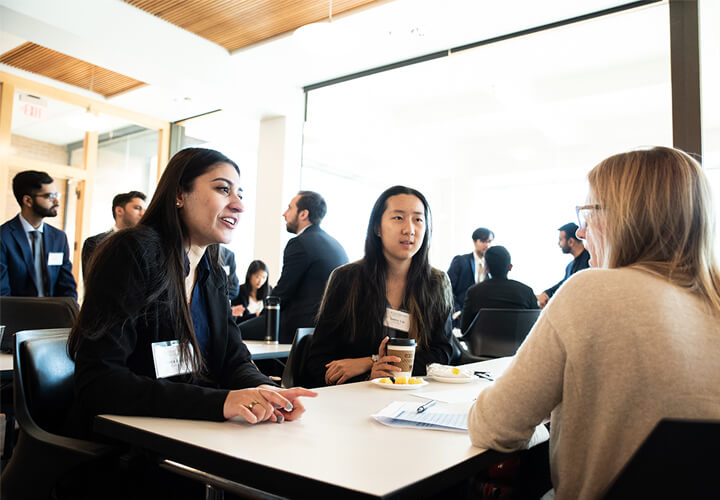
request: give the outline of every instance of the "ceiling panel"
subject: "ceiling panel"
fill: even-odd
[[[1,63],[85,89],[109,97],[146,85],[145,83],[126,76],[55,51],[31,42],[26,42],[0,56]]]
[[[332,5],[332,15],[337,15],[379,0],[196,0],[191,2],[184,0],[123,0],[127,3],[224,47],[230,52],[280,34],[288,32],[310,23],[326,20]]]

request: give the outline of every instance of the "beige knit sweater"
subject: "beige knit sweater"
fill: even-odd
[[[663,279],[641,270],[623,269],[581,271],[569,279],[550,302],[504,375],[491,387],[481,393],[469,414],[470,439],[475,446],[510,451],[524,447],[536,424],[551,414],[550,461],[556,500],[597,498],[602,494],[659,420],[664,417],[720,419],[720,320],[701,299]]]

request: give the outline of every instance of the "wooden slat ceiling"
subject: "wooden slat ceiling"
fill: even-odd
[[[228,50],[232,51],[295,29],[306,24],[326,20],[329,14],[330,0],[143,0],[123,0],[127,3],[224,47]],[[379,0],[332,0],[332,14],[336,15]]]
[[[146,83],[89,63],[30,42],[27,42],[1,55],[0,62],[11,66],[101,94],[106,97],[110,97],[144,85]]]

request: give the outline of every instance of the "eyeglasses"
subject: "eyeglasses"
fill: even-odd
[[[587,217],[589,212],[593,210],[600,210],[601,206],[598,204],[591,204],[589,205],[575,206],[579,229],[585,231],[587,224]]]
[[[61,194],[56,192],[54,193],[45,193],[32,195],[35,197],[40,197],[51,200],[59,200],[61,196]]]

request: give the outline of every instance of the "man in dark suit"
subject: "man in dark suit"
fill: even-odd
[[[22,171],[13,178],[13,193],[20,206],[20,213],[0,227],[0,295],[7,296],[71,297],[77,301],[76,283],[72,273],[72,265],[69,259],[69,248],[67,238],[64,232],[43,222],[43,217],[56,217],[60,199],[53,180],[46,172],[32,171]]]
[[[88,264],[93,253],[99,244],[114,232],[127,228],[134,227],[140,220],[144,214],[146,195],[138,191],[131,191],[129,192],[116,195],[113,199],[112,208],[112,212],[115,223],[114,227],[107,231],[90,237],[85,240],[82,250],[82,266],[83,276],[88,272]]]
[[[466,332],[479,310],[485,308],[524,309],[538,309],[537,299],[532,289],[523,283],[507,278],[508,272],[512,269],[511,256],[504,246],[495,246],[488,249],[485,253],[485,269],[489,278],[480,283],[473,285],[468,289],[462,314],[462,331]]]
[[[280,278],[271,295],[280,297],[280,326],[279,339],[280,343],[292,343],[297,327],[315,327],[315,320],[328,278],[334,269],[349,262],[347,255],[341,244],[319,227],[327,211],[326,203],[322,196],[312,191],[300,191],[291,201],[283,215],[285,219],[287,232],[298,235],[288,241],[284,251],[283,264]],[[243,322],[240,327],[244,339],[257,339],[264,324],[264,316]]]
[[[320,194],[310,191],[300,191],[291,201],[283,215],[285,219],[287,231],[297,235],[288,242],[284,251],[283,266],[280,278],[272,294],[280,298],[280,343],[291,343],[297,328],[315,326],[315,320],[329,276],[335,268],[348,263],[349,259],[344,249],[339,242],[321,229],[320,224],[327,211],[326,202]]]
[[[575,236],[578,227],[574,222],[570,222],[558,228],[559,234],[558,245],[564,254],[572,254],[574,258],[566,267],[564,278],[556,284],[543,292],[537,296],[540,308],[543,308],[564,282],[573,274],[581,270],[589,268],[590,253],[585,249],[583,242]]]
[[[482,227],[477,229],[472,233],[472,237],[474,246],[474,252],[467,254],[455,256],[452,261],[449,269],[447,273],[451,282],[454,301],[454,309],[453,320],[455,320],[456,326],[465,301],[466,292],[471,286],[484,280],[486,276],[485,269],[484,254],[494,239],[494,233],[490,230]]]

